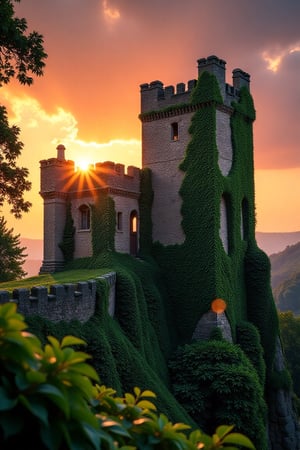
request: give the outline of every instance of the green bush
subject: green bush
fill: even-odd
[[[238,343],[253,365],[256,371],[260,381],[262,388],[264,388],[265,384],[265,378],[266,368],[263,355],[263,350],[262,346],[260,342],[260,337],[259,333],[257,329],[252,323],[243,321],[237,325],[237,343]]]
[[[49,336],[47,345],[43,346],[36,336],[25,331],[27,327],[22,316],[16,312],[16,303],[7,303],[0,306],[0,441],[1,449],[24,448],[32,448],[56,450],[79,449],[91,450],[140,449],[179,449],[186,450],[228,448],[235,449],[243,447],[255,449],[248,438],[238,433],[232,433],[233,426],[219,426],[212,437],[194,429],[188,434],[189,426],[181,423],[171,423],[165,415],[158,413],[152,400],[155,396],[154,392],[147,390],[143,392],[135,386],[133,394],[128,393],[123,397],[116,397],[114,390],[100,385],[99,377],[93,368],[87,362],[89,355],[73,348],[86,344],[82,340],[68,335],[60,343],[56,338]]]
[[[267,449],[265,421],[266,417],[266,407],[263,397],[263,389],[259,381],[257,374],[249,360],[238,346],[225,341],[202,341],[179,347],[169,363],[173,385],[174,395],[196,422],[199,427],[207,433],[212,433],[215,424],[234,423],[240,432],[246,432],[260,450]]]

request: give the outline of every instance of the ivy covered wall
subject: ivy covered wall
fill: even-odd
[[[255,239],[255,210],[252,124],[256,114],[248,88],[241,88],[239,101],[232,105],[230,122],[233,154],[232,167],[227,176],[223,176],[219,167],[216,135],[217,129],[217,114],[224,106],[217,80],[211,73],[203,72],[194,90],[191,100],[195,110],[190,129],[190,141],[179,169],[184,175],[180,191],[182,202],[182,228],[186,239],[181,244],[165,246],[152,241],[152,220],[151,213],[153,194],[150,169],[145,168],[141,171],[140,220],[140,259],[116,253],[114,244],[115,226],[115,210],[113,200],[107,195],[100,196],[92,207],[92,224],[93,257],[72,261],[65,268],[85,268],[106,267],[117,272],[117,294],[115,319],[110,318],[105,307],[100,307],[94,317],[86,323],[54,324],[46,321],[31,319],[30,326],[36,334],[61,336],[67,333],[77,335],[88,342],[88,351],[103,383],[112,386],[119,392],[129,391],[135,386],[155,391],[158,396],[158,407],[172,419],[209,428],[216,424],[239,420],[239,429],[249,434],[248,426],[251,422],[250,436],[260,450],[266,450],[266,408],[264,392],[272,377],[275,342],[278,331],[277,317],[270,286],[270,268],[267,256],[257,247]],[[219,333],[213,333],[210,340],[199,343],[192,342],[192,336],[200,317],[211,308],[211,302],[216,298],[223,298],[227,305],[226,313],[231,326],[234,343],[225,343]],[[220,234],[222,198],[226,206],[228,250],[224,248]],[[106,288],[98,285],[99,291]]]

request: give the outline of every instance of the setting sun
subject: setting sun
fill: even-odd
[[[93,165],[90,161],[82,159],[75,162],[76,171],[77,170],[83,171],[85,172],[89,170]]]

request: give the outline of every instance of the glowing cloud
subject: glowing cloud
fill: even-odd
[[[109,22],[111,23],[119,19],[120,19],[120,13],[118,9],[110,7],[107,0],[103,0],[102,3],[103,10],[105,19]]]
[[[77,121],[73,114],[59,107],[52,113],[45,111],[37,100],[28,96],[15,96],[8,88],[2,87],[0,95],[0,103],[5,105],[9,113],[9,122],[21,127],[20,139],[25,145],[17,164],[28,168],[30,174],[29,178],[32,183],[32,189],[25,197],[33,203],[29,214],[25,214],[20,222],[15,219],[8,213],[9,208],[4,207],[2,212],[7,218],[8,226],[14,228],[15,232],[31,238],[41,238],[43,229],[42,200],[39,195],[40,183],[39,161],[57,156],[56,148],[61,142],[66,148],[65,159],[74,160],[76,165],[83,160],[89,165],[98,162],[111,161],[128,165],[141,166],[141,142],[136,139],[113,139],[108,142],[86,142],[78,138],[78,126]],[[36,227],[31,227],[34,221]]]
[[[276,73],[279,69],[283,59],[289,54],[295,53],[300,51],[300,45],[299,43],[289,46],[288,48],[275,51],[265,51],[262,53],[262,57],[265,62],[267,62],[267,69]]]

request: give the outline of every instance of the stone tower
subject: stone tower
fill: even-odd
[[[183,158],[190,139],[189,129],[196,107],[190,103],[192,91],[196,84],[196,80],[191,80],[186,83],[178,83],[175,89],[172,85],[164,87],[162,81],[155,81],[141,85],[141,112],[140,117],[142,124],[142,165],[151,169],[154,197],[152,214],[153,226],[153,241],[158,241],[165,245],[181,243],[185,240],[181,224],[181,200],[179,192],[183,177],[183,172],[179,169],[179,165]],[[228,175],[232,164],[232,146],[231,141],[230,118],[232,113],[231,102],[238,99],[239,89],[243,86],[250,86],[250,76],[238,68],[233,71],[233,86],[225,83],[225,61],[214,56],[198,59],[198,77],[205,71],[216,76],[223,99],[224,105],[217,110],[217,143],[219,154],[219,167],[224,176]]]

